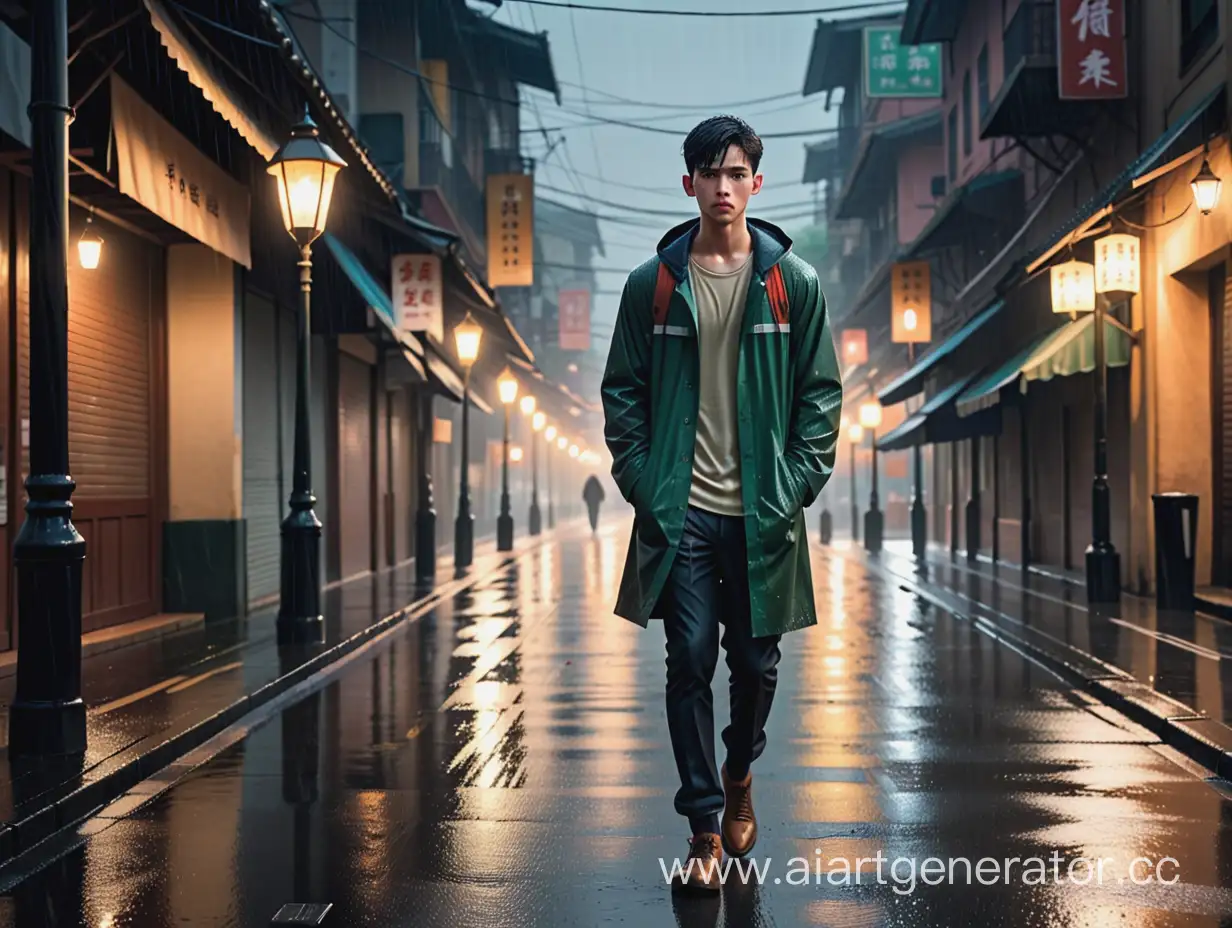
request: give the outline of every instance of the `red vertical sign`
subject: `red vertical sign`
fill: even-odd
[[[561,290],[558,294],[559,338],[559,349],[567,351],[588,351],[590,346],[590,292],[586,290]]]
[[[1057,0],[1057,58],[1059,97],[1064,100],[1101,99],[1123,98],[1127,96],[1128,75],[1125,30],[1125,0]]]

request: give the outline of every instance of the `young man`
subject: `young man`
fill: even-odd
[[[690,872],[683,885],[716,891],[722,850],[741,857],[751,851],[757,835],[750,767],[767,745],[764,729],[775,689],[781,634],[817,624],[803,511],[814,500],[832,472],[841,410],[841,381],[824,299],[814,269],[790,252],[791,240],[775,225],[746,217],[747,200],[761,189],[762,140],[740,119],[721,115],[697,125],[684,142],[684,191],[697,200],[700,217],[670,230],[659,243],[658,255],[632,272],[624,288],[602,386],[606,441],[614,457],[612,472],[621,493],[634,507],[636,516],[615,612],[645,627],[651,617],[665,620],[669,730],[680,780],[674,807],[690,821]],[[721,643],[730,674],[731,719],[721,734],[727,753],[722,769],[716,769],[711,684]]]

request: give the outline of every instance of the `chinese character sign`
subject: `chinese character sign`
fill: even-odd
[[[440,257],[429,254],[402,254],[393,256],[391,293],[395,312],[402,330],[410,332],[430,332],[438,342],[443,341],[443,294]]]
[[[1094,266],[1086,262],[1071,260],[1053,266],[1050,271],[1053,313],[1064,314],[1094,311],[1095,305]]]
[[[863,35],[865,96],[872,98],[937,98],[942,96],[941,46],[937,42],[915,46],[899,45],[899,27],[865,27]]]
[[[1109,99],[1124,98],[1127,94],[1127,58],[1125,34],[1125,0],[1057,0],[1057,57],[1059,98],[1064,99]]]
[[[1139,239],[1132,234],[1118,233],[1104,236],[1095,242],[1095,259],[1094,266],[1095,288],[1096,293],[1129,294],[1139,293],[1140,288],[1140,270]]]
[[[559,349],[567,351],[588,351],[590,346],[590,294],[588,290],[559,290],[558,299],[559,329]]]
[[[928,343],[931,339],[931,279],[930,266],[927,260],[897,263],[893,269],[891,283],[892,307],[892,341],[896,343]]]
[[[867,331],[863,329],[848,329],[843,331],[841,339],[842,343],[841,355],[843,364],[848,367],[857,366],[868,362],[868,346]]]
[[[488,176],[486,189],[487,207],[487,232],[488,284],[493,287],[507,286],[528,287],[533,285],[533,177],[525,174],[495,174]]]

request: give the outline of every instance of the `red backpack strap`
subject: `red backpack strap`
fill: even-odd
[[[775,264],[768,273],[766,279],[766,288],[772,314],[776,324],[781,326],[787,324],[789,320],[789,302],[780,265]]]
[[[663,326],[666,322],[671,296],[676,286],[676,281],[671,272],[664,263],[660,260],[653,302],[653,320],[655,326]]]

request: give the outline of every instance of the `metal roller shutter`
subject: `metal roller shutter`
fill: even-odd
[[[251,293],[246,293],[243,318],[243,502],[247,544],[246,555],[249,605],[255,605],[277,595],[279,587],[280,529],[285,497],[280,465],[283,456],[279,409],[280,354],[277,311],[272,301]]]
[[[1232,277],[1223,266],[1211,278],[1222,285],[1221,316],[1219,327],[1221,337],[1218,349],[1219,384],[1220,392],[1217,413],[1219,427],[1217,440],[1220,444],[1217,457],[1221,464],[1221,472],[1214,477],[1218,482],[1218,510],[1214,515],[1217,537],[1216,542],[1217,560],[1213,579],[1220,584],[1232,584]]]
[[[371,366],[345,353],[339,353],[338,360],[339,503],[338,508],[341,575],[344,579],[372,570],[372,465],[373,443],[371,415],[373,374]]]
[[[392,501],[390,506],[395,562],[401,562],[410,557],[414,515],[412,510],[411,463],[412,448],[409,397],[405,388],[389,393],[392,467],[391,472],[391,491]]]

